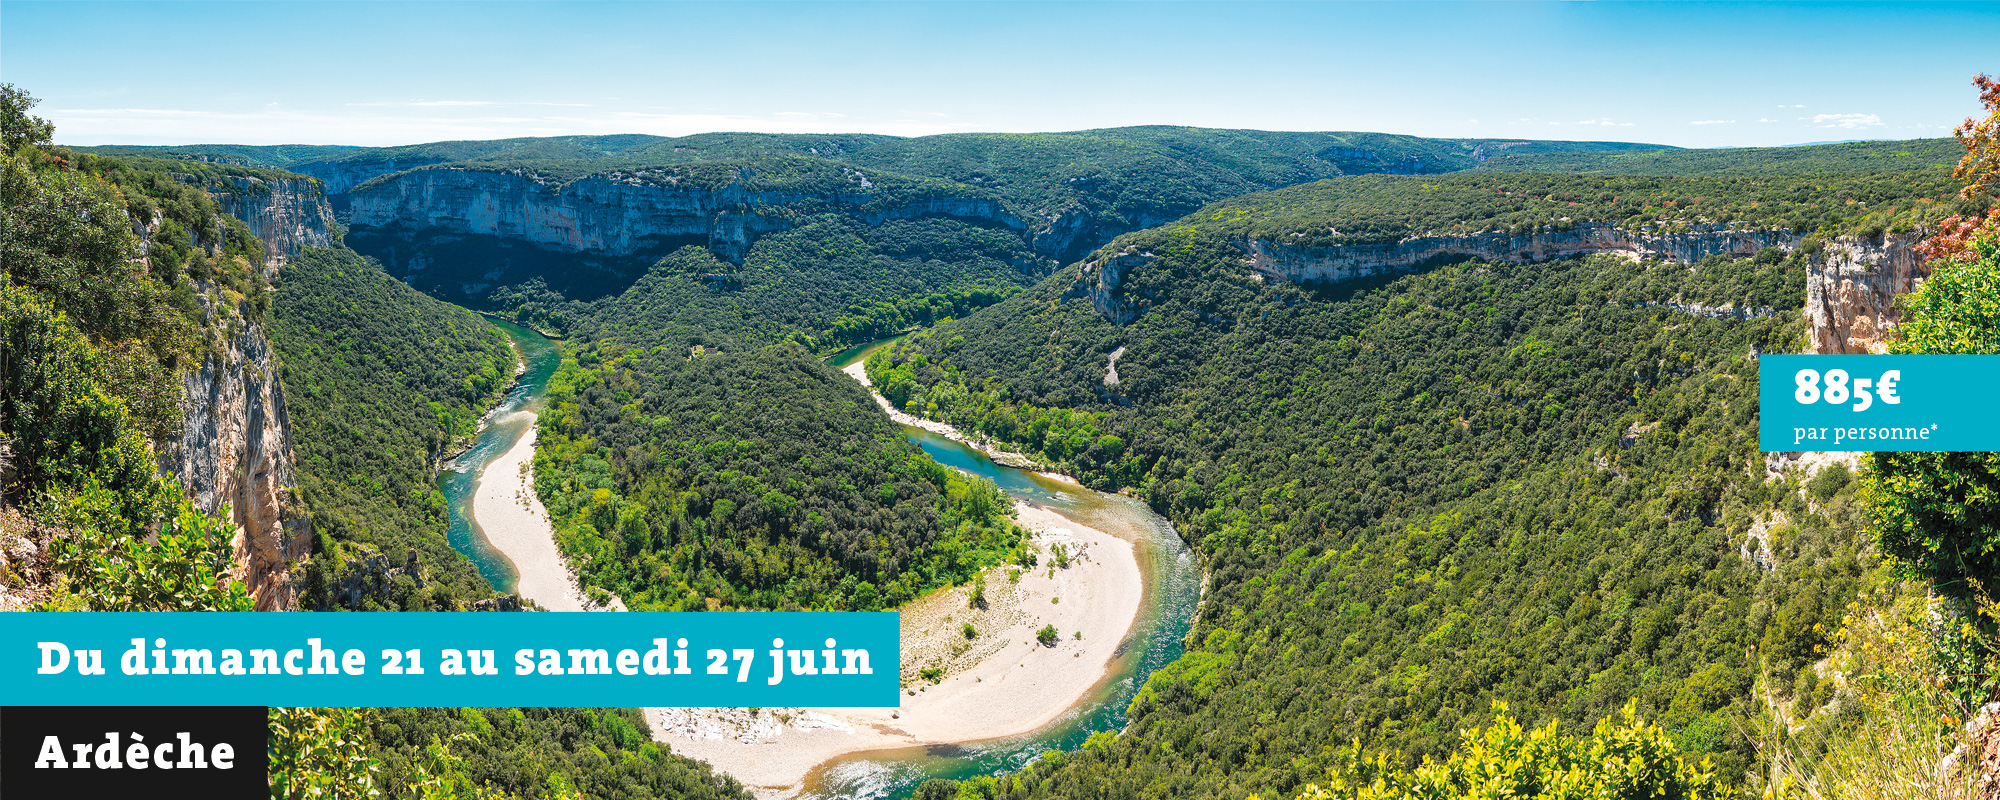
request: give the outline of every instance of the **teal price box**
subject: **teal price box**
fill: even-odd
[[[1768,355],[1760,359],[1760,449],[1766,451],[2000,451],[2000,355]]]
[[[899,705],[899,615],[895,613],[198,613],[26,613],[0,614],[0,706],[764,706],[886,707]]]

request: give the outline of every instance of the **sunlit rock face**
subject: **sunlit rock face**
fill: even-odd
[[[183,375],[183,426],[179,438],[161,447],[162,470],[179,480],[197,507],[212,514],[226,507],[236,527],[234,575],[248,585],[258,610],[291,610],[296,603],[289,568],[310,553],[309,519],[293,500],[295,459],[280,373],[265,328],[242,300],[232,307],[206,286],[200,296],[209,330],[220,339],[207,361]],[[319,184],[309,180],[234,178],[207,188],[225,212],[244,221],[265,244],[264,274],[275,279],[289,256],[304,247],[321,247],[333,244],[333,212]]]
[[[1929,272],[1913,246],[1921,239],[1917,233],[1872,240],[1863,240],[1844,237],[1828,244],[1813,261],[1808,273],[1806,311],[1810,326],[1810,342],[1815,354],[1858,354],[1884,351],[1884,343],[1897,321],[1893,298],[1914,289]]]
[[[526,173],[440,168],[409,171],[360,188],[348,197],[350,224],[357,229],[432,230],[447,234],[501,237],[557,250],[616,257],[645,253],[693,240],[702,242],[723,259],[739,262],[759,235],[792,227],[804,212],[852,213],[871,223],[933,215],[981,221],[1025,231],[1025,223],[992,198],[933,196],[888,204],[858,185],[853,192],[818,194],[748,190],[739,182],[715,189],[680,184],[667,178],[640,173],[595,175],[562,185]]]
[[[197,507],[214,513],[226,505],[238,531],[234,541],[237,577],[249,586],[258,610],[290,610],[294,600],[289,567],[307,556],[310,542],[307,517],[292,507],[294,457],[284,395],[267,336],[262,326],[251,324],[229,339],[220,353],[183,377],[185,393],[184,424],[180,439],[162,452],[163,467],[180,481]]]
[[[212,187],[212,195],[227,213],[245,222],[266,246],[265,267],[269,275],[282,268],[287,256],[303,247],[324,247],[332,245],[333,212],[320,185],[311,181],[295,179],[266,180],[257,178],[230,178],[224,187]],[[213,191],[225,187],[226,191]]]

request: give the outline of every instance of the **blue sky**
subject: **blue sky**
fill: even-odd
[[[1971,74],[2000,72],[2000,3],[1329,3],[749,2],[133,3],[0,1],[0,77],[38,96],[62,143],[317,143],[382,145],[453,139],[632,132],[673,135],[722,130],[923,134],[959,131],[1044,131],[1149,124],[1290,130],[1361,130],[1433,136],[1621,140],[1692,146],[1769,145],[1845,139],[1937,137],[1977,109]]]

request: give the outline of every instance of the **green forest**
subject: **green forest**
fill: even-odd
[[[1012,233],[949,219],[894,220],[872,226],[847,216],[827,214],[806,219],[795,229],[761,237],[738,265],[718,258],[703,247],[687,246],[658,261],[625,292],[591,303],[570,300],[540,284],[501,288],[491,296],[497,309],[536,327],[591,340],[612,339],[633,347],[706,345],[731,349],[787,341],[817,352],[831,352],[970,312],[1003,298],[1053,271],[1054,263],[1036,256]]]
[[[634,610],[698,610],[709,608],[872,611],[898,606],[936,586],[966,582],[981,568],[1011,559],[1021,539],[1009,500],[991,483],[940,466],[907,441],[859,385],[820,361],[788,346],[695,355],[678,347],[631,348],[603,341],[566,360],[551,385],[535,462],[536,488],[556,523],[558,542],[586,583],[617,594]]]
[[[419,589],[414,578],[360,600],[361,610],[459,610],[467,603],[492,596],[492,588],[446,540],[446,510],[435,480],[436,463],[475,432],[480,417],[511,381],[516,358],[505,337],[481,317],[411,290],[350,250],[308,250],[290,258],[280,277],[269,329],[290,397],[300,497],[310,511],[317,540],[300,586],[305,605],[321,610],[336,606],[331,594],[357,560],[380,553],[400,566],[415,551],[427,585]]]
[[[1073,434],[1042,437],[1040,452],[1096,485],[1136,487],[1206,556],[1213,587],[1195,636],[1203,647],[1152,677],[1114,754],[1180,753],[1117,779],[1209,796],[1291,789],[1330,765],[1316,760],[1352,739],[1411,758],[1442,754],[1499,699],[1529,719],[1587,726],[1635,700],[1642,718],[1660,720],[1683,751],[1715,758],[1724,774],[1741,774],[1753,755],[1743,729],[1757,665],[1745,651],[1810,655],[1863,573],[1849,529],[1827,523],[1792,546],[1826,549],[1830,560],[1816,568],[1764,575],[1733,552],[1753,522],[1785,506],[1783,483],[1767,485],[1753,436],[1757,366],[1749,353],[1787,349],[1802,336],[1796,314],[1747,322],[1698,318],[1656,304],[1704,288],[1704,272],[1601,256],[1524,265],[1469,262],[1324,294],[1284,285],[1195,306],[1218,291],[1186,281],[1132,326],[1116,330],[1078,300],[1059,312],[1025,299],[1028,316],[974,331],[982,317],[920,333],[869,368],[880,384],[917,386],[910,407],[1034,448],[1040,421],[1064,414],[1031,401],[1074,398],[1089,418]],[[1795,273],[1780,308],[1796,311],[1804,298],[1797,259],[1770,256],[1716,265],[1715,276]],[[1057,372],[1021,363],[1019,342],[1055,332],[1089,368]],[[1125,344],[1117,403],[1090,395],[1103,369],[1093,330]],[[1084,387],[1016,376],[1076,374]],[[1199,313],[1258,322],[1202,325]],[[1201,269],[1164,260],[1160,269]]]
[[[273,708],[269,710],[271,735],[272,797],[276,800],[315,797],[409,797],[442,800],[507,800],[521,797],[542,800],[648,800],[666,798],[748,800],[746,788],[703,763],[673,755],[666,745],[652,741],[645,720],[636,708]]]

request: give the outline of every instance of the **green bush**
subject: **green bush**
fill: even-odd
[[[1428,760],[1414,769],[1403,769],[1385,753],[1371,759],[1355,757],[1325,787],[1310,783],[1296,796],[1301,800],[1440,800],[1448,798],[1660,798],[1664,800],[1719,800],[1729,794],[1715,780],[1708,763],[1690,764],[1682,758],[1660,727],[1641,723],[1629,705],[1615,722],[1610,716],[1599,722],[1588,739],[1562,735],[1554,723],[1527,731],[1499,705],[1495,722],[1482,730],[1464,730],[1460,747],[1442,762]]]
[[[1059,631],[1051,624],[1047,624],[1040,629],[1036,633],[1037,640],[1044,646],[1052,647],[1059,641]]]

